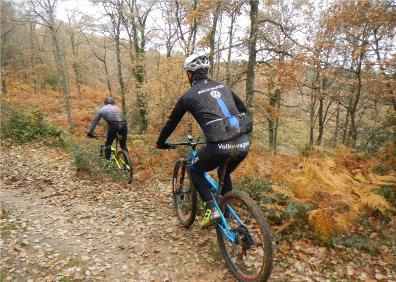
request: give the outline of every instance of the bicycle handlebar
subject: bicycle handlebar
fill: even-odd
[[[106,138],[106,135],[95,135],[92,137],[88,137],[94,139],[99,139]],[[115,139],[119,139],[117,140],[121,139],[121,136],[119,134],[117,134]]]
[[[168,144],[170,145],[170,149],[174,149],[178,146],[189,146],[194,147],[198,145],[202,145],[207,143],[203,142],[198,142],[191,141],[187,142],[172,143]]]

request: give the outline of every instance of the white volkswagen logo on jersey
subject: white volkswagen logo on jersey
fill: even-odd
[[[214,90],[210,92],[210,94],[214,99],[218,99],[221,98],[221,93],[218,91]]]

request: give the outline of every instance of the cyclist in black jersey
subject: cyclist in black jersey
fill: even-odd
[[[107,97],[104,101],[104,106],[99,109],[94,118],[88,130],[87,137],[94,138],[96,137],[94,131],[101,118],[105,119],[108,125],[106,133],[106,139],[104,147],[105,149],[105,157],[109,160],[111,156],[111,146],[118,133],[121,137],[120,141],[119,139],[121,149],[128,151],[126,145],[128,129],[126,120],[123,113],[121,109],[115,105],[115,100],[111,97]]]
[[[157,148],[164,149],[168,149],[170,146],[166,141],[187,111],[191,113],[199,124],[202,130],[205,135],[207,144],[198,151],[197,157],[192,160],[190,168],[193,183],[205,203],[208,210],[201,224],[202,227],[210,226],[213,221],[219,218],[219,213],[214,207],[210,197],[209,187],[202,173],[218,168],[219,174],[226,160],[232,158],[228,165],[224,180],[224,185],[222,190],[222,194],[232,190],[231,172],[234,171],[241,161],[247,156],[250,144],[250,139],[248,134],[252,129],[252,121],[246,114],[246,107],[237,95],[227,86],[220,82],[209,79],[207,75],[210,66],[207,55],[201,55],[193,54],[185,59],[184,65],[191,86],[177,102],[158,138],[157,144]]]

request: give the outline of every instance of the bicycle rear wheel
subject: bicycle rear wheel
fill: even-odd
[[[132,161],[128,152],[123,150],[121,150],[117,152],[117,165],[119,168],[119,169],[123,170],[128,178],[128,183],[131,183],[133,176],[133,172]]]
[[[187,228],[192,225],[195,219],[197,212],[197,193],[194,186],[191,181],[189,174],[186,168],[186,164],[184,160],[180,158],[176,162],[174,166],[172,184],[172,195],[177,218],[182,225]]]
[[[221,210],[225,213],[230,230],[237,236],[237,243],[232,243],[226,239],[218,228],[217,231],[217,237],[223,257],[227,266],[235,278],[239,281],[267,281],[270,275],[272,267],[273,259],[272,243],[270,231],[264,215],[259,207],[247,194],[234,191],[230,191],[224,196],[220,204]],[[231,207],[239,219],[235,217],[228,207]]]

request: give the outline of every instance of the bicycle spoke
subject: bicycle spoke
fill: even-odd
[[[243,208],[245,207],[239,203],[233,203],[233,207],[238,217],[243,221],[244,227],[234,218],[230,220],[235,227],[231,228],[240,240],[239,244],[235,246],[229,243],[229,248],[234,249],[235,255],[235,262],[237,266],[245,271],[253,273],[257,271],[254,267],[261,267],[261,262],[263,259],[264,252],[262,248],[261,249],[263,239],[261,235],[259,230],[255,227],[254,220],[252,220],[253,215],[247,210]],[[252,241],[253,244],[246,242],[247,241]]]
[[[124,180],[130,182],[132,177],[132,174],[130,160],[127,159],[128,156],[125,156],[123,151],[118,151],[118,152],[115,159],[117,167],[118,167],[119,171],[119,172]]]
[[[217,231],[219,243],[227,264],[235,276],[239,279],[246,281],[262,280],[260,277],[265,277],[269,274],[272,264],[272,249],[268,227],[266,226],[265,219],[261,218],[261,213],[256,212],[258,207],[253,207],[254,203],[251,199],[247,203],[243,198],[248,196],[242,196],[238,193],[232,192],[235,197],[223,198],[228,203],[222,203],[223,210],[228,205],[232,208],[233,212],[225,213],[228,218],[227,222],[229,226],[229,230],[237,237],[237,242],[233,243],[226,239],[220,231]]]
[[[185,169],[183,161],[179,160],[175,165],[174,169],[173,178],[173,197],[176,214],[180,222],[183,226],[188,227],[193,223],[196,215],[196,208],[197,196],[196,192],[192,187],[189,177]]]

